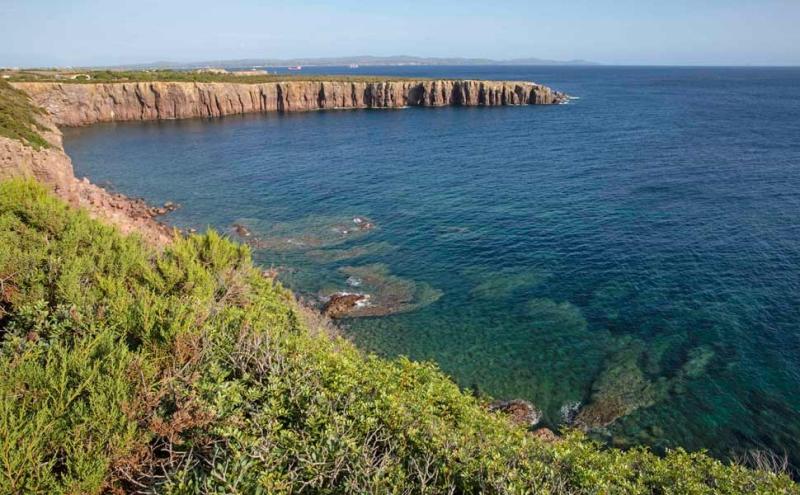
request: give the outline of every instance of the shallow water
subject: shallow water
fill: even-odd
[[[78,174],[157,203],[172,200],[184,205],[168,219],[181,227],[245,225],[264,241],[255,254],[262,264],[279,266],[283,282],[313,298],[335,290],[374,290],[411,300],[394,316],[346,320],[346,331],[360,346],[382,354],[434,360],[462,385],[501,398],[528,398],[544,410],[546,424],[559,426],[573,403],[591,404],[593,421],[625,414],[596,433],[618,445],[643,442],[658,447],[709,448],[718,455],[755,446],[788,453],[800,463],[800,69],[406,67],[369,69],[370,73],[430,76],[536,80],[581,98],[553,107],[412,109],[389,111],[342,111],[153,123],[110,124],[67,130],[64,141]],[[376,222],[377,228],[354,235],[340,232],[357,214]],[[372,287],[356,287],[365,274]]]

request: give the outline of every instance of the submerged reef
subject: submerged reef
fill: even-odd
[[[346,276],[350,286],[355,282],[361,293],[369,296],[366,304],[354,305],[342,316],[353,317],[381,316],[412,311],[436,302],[444,294],[439,290],[435,289],[426,283],[412,281],[392,274],[387,266],[383,264],[373,264],[362,266],[350,266],[339,268],[340,273]]]

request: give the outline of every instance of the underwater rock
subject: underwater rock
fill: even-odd
[[[588,430],[606,427],[621,417],[629,414],[637,409],[650,406],[667,395],[669,385],[664,377],[654,381],[647,378],[639,365],[639,361],[644,351],[644,344],[637,340],[629,343],[614,353],[607,359],[605,368],[592,385],[592,393],[590,402],[579,410],[574,424],[583,430]]]
[[[520,426],[529,427],[536,425],[541,421],[542,416],[542,412],[529,402],[524,400],[516,399],[505,401],[496,401],[490,404],[489,410],[495,412],[500,412],[508,416],[512,422]]]
[[[306,255],[316,261],[322,263],[330,263],[372,255],[388,252],[392,249],[392,245],[386,242],[379,242],[359,245],[344,249],[315,249],[307,251]]]
[[[686,361],[681,368],[680,373],[680,378],[697,378],[704,374],[708,365],[715,355],[714,351],[706,346],[701,346],[693,348],[689,352]]]
[[[548,274],[537,270],[526,269],[522,271],[510,270],[506,269],[495,273],[485,274],[479,278],[480,282],[469,292],[471,296],[478,299],[491,300],[495,300],[507,298],[519,291],[533,288],[541,284],[548,276]]]
[[[331,295],[328,301],[323,308],[323,314],[333,319],[347,317],[354,310],[361,306],[366,306],[370,298],[368,294],[342,293],[336,293]]]
[[[587,327],[587,323],[580,309],[576,306],[568,302],[563,302],[559,303],[550,299],[542,298],[537,298],[529,301],[527,307],[529,315],[530,314],[532,326],[537,329],[551,329],[556,330],[562,333],[577,333],[585,331]]]
[[[443,293],[424,283],[419,283],[391,274],[386,266],[382,264],[372,264],[358,267],[343,267],[338,270],[348,276],[348,280],[359,280],[361,289],[371,294],[369,304],[352,308],[347,314],[348,317],[361,317],[382,316],[412,311],[431,304],[439,299]]]
[[[365,235],[375,228],[375,224],[364,216],[352,217],[311,216],[295,221],[274,223],[264,230],[256,229],[264,234],[250,242],[251,246],[257,249],[266,249],[275,251],[318,250],[343,243]]]

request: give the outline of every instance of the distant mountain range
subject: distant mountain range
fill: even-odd
[[[256,67],[322,66],[344,66],[356,64],[362,66],[440,65],[466,66],[471,65],[562,65],[582,66],[599,64],[584,60],[557,61],[532,57],[500,60],[483,58],[469,58],[455,57],[454,58],[402,56],[372,56],[331,57],[313,58],[213,60],[185,63],[164,61],[144,64],[131,64],[113,67],[117,68],[141,69],[150,68],[173,69],[186,69],[206,67],[233,68]]]

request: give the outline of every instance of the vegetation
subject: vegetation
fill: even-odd
[[[223,73],[192,71],[164,70],[138,70],[134,71],[112,70],[95,70],[76,72],[53,70],[23,70],[21,71],[7,71],[8,81],[15,82],[52,82],[82,84],[88,84],[110,82],[222,82],[251,84],[288,81],[332,81],[355,82],[378,82],[385,81],[387,77],[369,76],[293,74],[238,75],[234,73]],[[410,78],[396,77],[392,76],[391,80],[407,80]],[[426,78],[413,78],[417,80]]]
[[[128,492],[191,493],[622,493],[671,494],[716,493],[800,493],[788,477],[719,462],[701,453],[671,452],[661,458],[642,448],[629,450],[603,449],[576,433],[567,433],[559,443],[545,443],[486,409],[486,404],[460,390],[432,364],[369,357],[326,330],[323,322],[298,306],[290,293],[254,267],[247,247],[233,243],[212,232],[180,238],[160,253],[66,206],[33,182],[11,181],[0,186],[0,493],[72,493]]]
[[[22,141],[36,149],[46,148],[50,147],[49,143],[38,133],[48,129],[37,121],[37,117],[42,111],[30,103],[29,98],[25,93],[14,88],[5,81],[0,79],[0,136]]]

